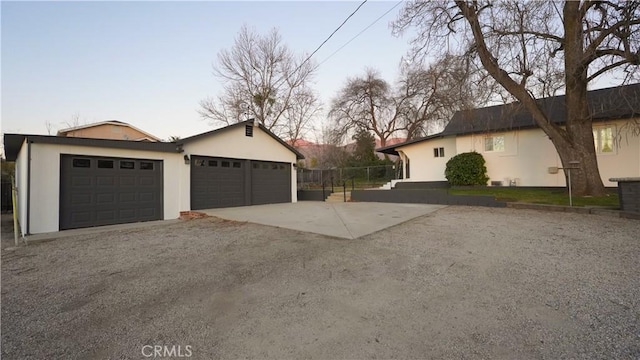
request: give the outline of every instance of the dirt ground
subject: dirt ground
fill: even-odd
[[[2,359],[37,359],[146,358],[151,348],[144,345],[173,347],[174,355],[199,359],[275,358],[279,359],[448,358],[499,358],[518,359],[597,358],[638,359],[640,352],[640,221],[601,216],[468,207],[449,207],[398,226],[355,240],[344,240],[271,227],[209,218],[138,230],[124,230],[67,239],[2,251]]]

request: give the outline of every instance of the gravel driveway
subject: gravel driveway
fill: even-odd
[[[398,226],[355,240],[343,240],[272,227],[207,218],[153,228],[119,231],[72,238],[2,252],[2,359],[40,359],[143,358],[155,345],[195,359],[275,358],[355,359],[366,358],[639,358],[640,350],[640,221],[598,216],[489,208],[449,207]]]

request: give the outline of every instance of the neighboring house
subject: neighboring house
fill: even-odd
[[[447,161],[457,154],[474,151],[481,153],[486,161],[490,185],[514,186],[567,186],[560,159],[550,139],[536,124],[526,109],[517,103],[457,112],[441,133],[377,149],[381,153],[399,155],[403,162],[405,177],[404,181],[447,181],[444,175]],[[593,131],[600,173],[605,186],[617,186],[608,178],[617,177],[640,177],[640,137],[631,133],[630,129],[640,123],[640,83],[626,86],[589,91],[588,96],[589,105],[593,118]],[[552,121],[560,125],[565,122],[564,95],[537,100]]]
[[[297,201],[295,163],[304,156],[261,125],[249,120],[170,143],[16,134],[5,134],[4,141],[7,160],[16,162],[16,176],[18,192],[18,215],[22,234],[34,234],[69,229],[121,223],[178,218],[181,211]]]
[[[145,141],[157,142],[162,140],[152,135],[129,124],[120,121],[110,120],[111,121],[106,121],[78,126],[60,130],[57,132],[57,136],[70,137],[122,140]]]

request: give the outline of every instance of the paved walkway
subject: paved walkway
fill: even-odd
[[[260,224],[279,227],[349,239],[355,239],[365,235],[373,233],[435,211],[446,206],[441,205],[378,203],[373,202],[361,203],[354,202],[340,203],[333,203],[310,201],[303,201],[295,203],[276,204],[242,207],[204,210],[198,210],[209,215],[229,220],[244,221]]]

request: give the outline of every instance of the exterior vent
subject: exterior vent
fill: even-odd
[[[503,182],[501,181],[491,181],[491,186],[503,186]]]
[[[253,126],[251,125],[245,125],[245,136],[249,137],[253,137]]]

